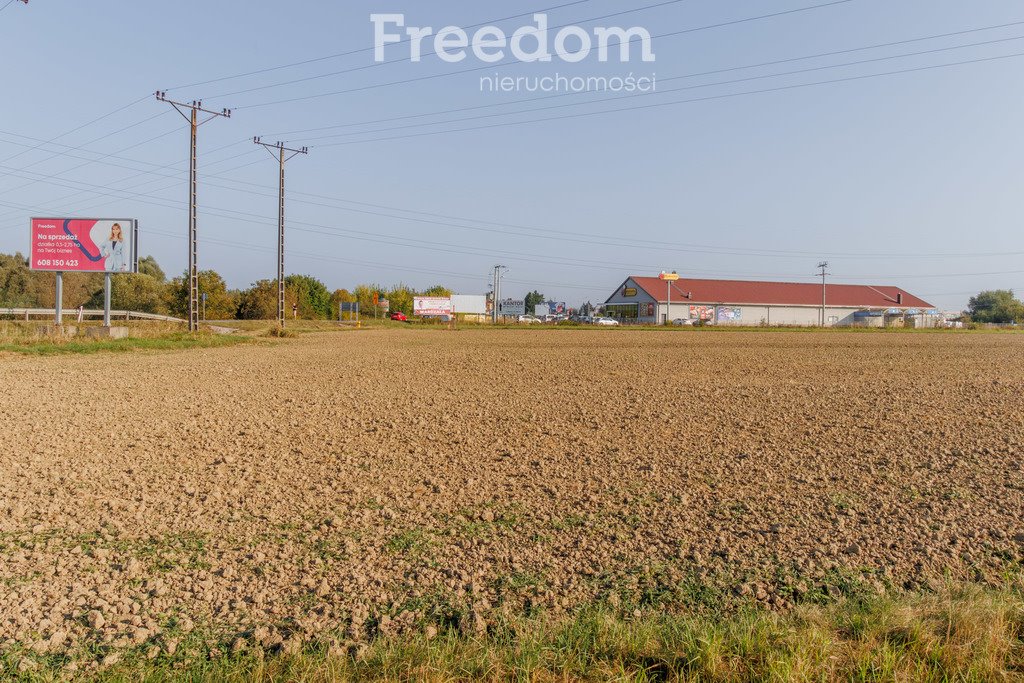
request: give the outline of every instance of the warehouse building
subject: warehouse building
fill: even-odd
[[[604,306],[605,314],[624,323],[657,324],[678,320],[703,321],[708,324],[743,326],[814,326],[822,324],[822,308],[825,326],[853,326],[880,327],[889,326],[932,327],[940,325],[941,317],[931,304],[897,287],[860,285],[828,284],[823,288],[821,284],[697,279],[662,280],[658,277],[632,276],[625,280],[607,300]]]

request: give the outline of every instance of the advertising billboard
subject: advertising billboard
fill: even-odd
[[[501,316],[521,316],[526,314],[526,309],[525,300],[506,299],[499,301],[498,314]]]
[[[38,218],[37,218],[31,218],[30,223],[30,269],[47,271],[127,273],[137,272],[137,221],[133,219]]]
[[[452,295],[452,303],[454,312],[458,314],[485,315],[489,312],[488,301],[486,295]]]
[[[717,312],[717,322],[739,322],[742,318],[742,309],[733,307],[718,307]]]
[[[419,316],[440,316],[452,314],[452,300],[449,298],[431,297],[414,297],[414,315]]]
[[[704,321],[714,321],[715,317],[715,306],[690,305],[689,310],[691,319],[696,319]]]

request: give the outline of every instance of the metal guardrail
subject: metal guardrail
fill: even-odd
[[[177,317],[123,310],[111,310],[111,320],[146,320],[184,323],[188,321]],[[0,316],[8,316],[23,319],[28,322],[31,318],[47,318],[53,320],[55,313],[53,308],[0,308]],[[103,309],[83,309],[82,314],[83,318],[103,318],[104,313]],[[63,309],[62,318],[69,318],[78,319],[78,309]]]

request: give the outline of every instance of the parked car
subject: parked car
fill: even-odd
[[[620,325],[619,321],[611,318],[603,317],[594,318],[594,324],[601,326],[618,326]]]
[[[389,318],[393,321],[407,322],[408,320],[407,316],[403,313],[399,311],[391,314]]]
[[[677,318],[671,323],[675,326],[693,326],[697,321],[696,319],[682,318]]]
[[[527,315],[522,315],[517,318],[519,323],[524,324],[530,324],[541,323],[542,321],[535,316]]]

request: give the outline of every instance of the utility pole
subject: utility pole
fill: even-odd
[[[493,296],[494,298],[492,312],[492,321],[495,325],[498,323],[499,313],[500,289],[501,271],[507,269],[507,267],[503,265],[494,265],[493,286]]]
[[[830,264],[826,261],[822,261],[817,266],[820,271],[820,275],[822,279],[822,300],[820,316],[820,321],[821,327],[826,327],[826,276],[830,274],[827,270]]]
[[[165,91],[156,91],[156,100],[170,104],[190,123],[189,237],[188,277],[189,281],[189,332],[196,332],[199,328],[199,317],[197,247],[197,131],[200,126],[217,117],[231,118],[231,110],[224,108],[220,112],[204,109],[201,101],[193,101],[189,104],[182,103],[167,99]],[[200,114],[210,115],[201,121],[198,119]],[[186,114],[187,109],[190,113]]]
[[[283,143],[279,141],[272,145],[268,143],[263,143],[260,137],[253,137],[254,143],[263,147],[279,162],[279,200],[278,223],[278,272],[277,276],[278,292],[278,323],[279,329],[283,329],[285,325],[285,284],[284,261],[284,228],[285,216],[284,212],[285,200],[285,166],[286,162],[299,154],[308,155],[308,148],[293,149],[285,147]]]

